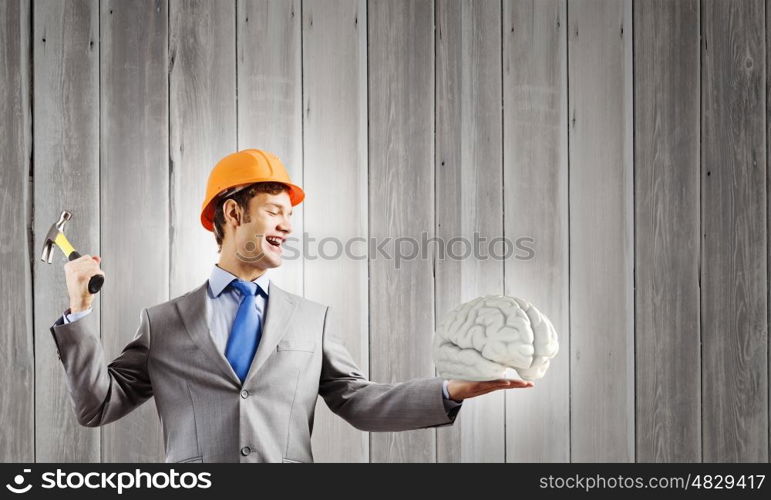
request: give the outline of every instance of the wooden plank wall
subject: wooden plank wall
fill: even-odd
[[[703,237],[701,256],[702,364],[703,461],[768,461],[768,350],[767,214],[766,119],[765,90],[766,86],[764,1],[758,0],[738,2],[720,1],[702,2],[701,135],[701,229]]]
[[[635,102],[650,104],[635,107],[635,199],[636,337],[636,392],[639,403],[636,424],[636,459],[641,462],[696,461],[701,460],[701,387],[699,266],[700,232],[699,205],[700,201],[699,140],[700,107],[699,80],[699,1],[664,2],[636,2],[634,15],[635,41]]]
[[[31,462],[35,456],[35,395],[35,366],[33,338],[33,293],[29,257],[38,252],[29,237],[29,224],[32,218],[32,195],[30,187],[32,147],[30,23],[31,17],[29,0],[4,1],[0,7],[0,69],[2,76],[0,85],[0,219],[4,232],[0,252],[0,282],[4,285],[0,295],[0,305],[3,316],[0,338],[0,374],[6,382],[0,392],[0,461]]]
[[[525,0],[504,3],[503,26],[504,200],[504,235],[517,243],[510,258],[505,259],[505,295],[527,298],[549,317],[559,334],[560,353],[549,368],[549,376],[538,382],[537,390],[506,392],[506,428],[519,430],[506,432],[506,460],[510,462],[550,461],[565,462],[570,459],[570,384],[569,267],[567,103],[567,4],[560,0]]]
[[[109,0],[100,4],[100,106],[101,120],[100,143],[100,195],[102,268],[105,272],[106,285],[100,294],[102,338],[106,359],[114,359],[134,337],[141,309],[169,300],[169,257],[168,32],[168,5],[166,1],[132,2]],[[164,457],[162,436],[153,398],[115,424],[102,428],[102,462],[162,461]]]
[[[187,292],[206,279],[218,254],[211,234],[200,228],[197,217],[208,172],[220,157],[237,150],[257,146],[277,153],[309,195],[293,216],[294,237],[283,267],[271,276],[286,289],[331,306],[337,330],[363,372],[382,383],[435,375],[430,346],[435,325],[456,305],[486,293],[526,297],[550,318],[560,335],[560,354],[534,390],[497,392],[465,403],[455,427],[399,433],[362,433],[333,415],[320,400],[314,424],[313,447],[316,461],[374,462],[673,461],[769,461],[769,195],[768,162],[771,40],[766,34],[771,12],[765,0],[327,0],[132,0],[9,0],[0,4],[0,156],[0,221],[7,232],[0,249],[2,324],[0,339],[0,374],[12,382],[1,387],[0,424],[0,461],[163,461],[163,442],[153,400],[110,427],[90,429],[77,425],[48,327],[68,305],[59,253],[52,267],[39,261],[42,238],[63,207],[76,214],[66,230],[82,253],[101,254],[108,281],[94,305],[107,358],[115,357],[133,336],[141,309]],[[509,258],[450,258],[449,239],[463,237],[473,243],[476,233],[488,243],[505,236],[512,244]],[[364,258],[369,241],[402,237],[426,241],[415,258],[398,262],[377,253]],[[330,237],[348,243],[353,255],[328,260],[337,247]],[[482,244],[479,257],[507,248]],[[304,232],[309,254],[299,255]]]
[[[427,239],[433,238],[435,221],[434,182],[434,3],[430,0],[375,0],[368,3],[369,128],[369,236],[379,242],[387,238],[412,238],[418,242],[424,233]],[[433,263],[428,259],[415,258],[399,262],[376,256],[370,258],[369,277],[370,343],[370,375],[373,380],[389,383],[434,375],[431,353],[434,312]],[[370,459],[374,462],[430,462],[436,460],[436,439],[434,430],[418,430],[399,433],[371,433]],[[390,248],[400,246],[407,255],[415,248],[402,240]]]
[[[489,28],[501,26],[499,2],[443,0],[436,3],[436,209],[435,224],[436,236],[446,242],[459,236],[473,243],[475,232],[488,243],[503,236],[502,166],[501,51],[501,30]],[[498,393],[466,402],[454,426],[438,429],[437,440],[438,462],[505,462],[504,393]],[[503,264],[501,259],[452,259],[450,255],[462,255],[465,249],[457,244],[452,248],[445,244],[444,258],[437,258],[435,266],[435,313],[438,320],[460,304],[481,295],[503,294]],[[488,254],[488,244],[480,244],[480,250]]]
[[[631,0],[580,0],[568,3],[569,152],[570,296],[570,315],[571,459],[577,461],[634,461],[634,351],[632,154],[631,45]]]
[[[367,6],[364,0],[335,0],[331,2],[304,2],[303,7],[303,116],[304,188],[308,197],[304,203],[305,227],[310,245],[304,264],[304,286],[306,298],[330,305],[337,334],[347,347],[362,372],[369,374],[368,297],[368,268],[365,243],[350,245],[353,254],[333,260],[322,258],[342,251],[329,238],[337,238],[340,242],[366,240],[368,226],[367,189]],[[369,462],[369,435],[354,428],[333,414],[320,397],[316,409],[312,444],[315,460],[329,462]]]
[[[771,163],[771,127],[769,123],[771,115],[771,78],[768,73],[771,73],[771,37],[768,36],[768,30],[771,25],[771,9],[767,0],[766,5],[766,23],[765,27],[766,35],[766,102],[765,125],[768,134],[766,142],[766,191],[767,195],[766,230],[767,260],[766,258],[767,274],[766,280],[767,296],[767,309],[766,332],[771,328],[771,285],[768,284],[771,282],[771,201],[768,194],[771,190],[771,175],[767,172]],[[769,380],[767,384],[769,392],[769,413],[768,424],[770,429],[768,433],[769,439],[769,460],[771,460],[771,351],[771,337],[767,346],[768,368],[767,374]]]
[[[99,67],[100,63],[99,2],[61,2],[53,0],[34,4],[33,56],[35,81],[34,89],[34,204],[35,210],[33,252],[35,295],[35,346],[53,346],[49,327],[69,305],[62,267],[67,258],[56,248],[52,265],[41,262],[38,253],[44,236],[66,206],[74,215],[65,228],[65,233],[82,253],[100,255],[100,102]],[[100,462],[101,430],[79,426],[69,394],[62,380],[63,371],[55,349],[37,347],[35,359],[36,384],[35,397],[36,458],[40,461]],[[99,299],[95,300],[93,313],[98,324],[100,312]]]

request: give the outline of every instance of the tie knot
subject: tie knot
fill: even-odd
[[[242,296],[246,296],[250,295],[254,296],[257,292],[258,285],[256,283],[239,280],[235,280],[231,282],[231,286],[239,291]]]

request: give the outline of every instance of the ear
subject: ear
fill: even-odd
[[[223,215],[227,226],[228,225],[232,224],[238,227],[241,223],[242,217],[242,213],[241,208],[236,201],[232,199],[227,199],[223,204]]]

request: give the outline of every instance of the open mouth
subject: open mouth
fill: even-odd
[[[281,245],[282,239],[278,237],[274,236],[266,236],[266,240],[270,245],[271,250],[279,252],[281,251]]]

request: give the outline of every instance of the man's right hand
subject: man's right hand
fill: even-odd
[[[94,297],[88,290],[88,284],[92,276],[96,274],[104,275],[104,272],[99,268],[100,256],[91,256],[86,254],[72,261],[66,263],[64,267],[66,281],[70,302],[70,312],[74,313],[88,309],[90,307]]]

